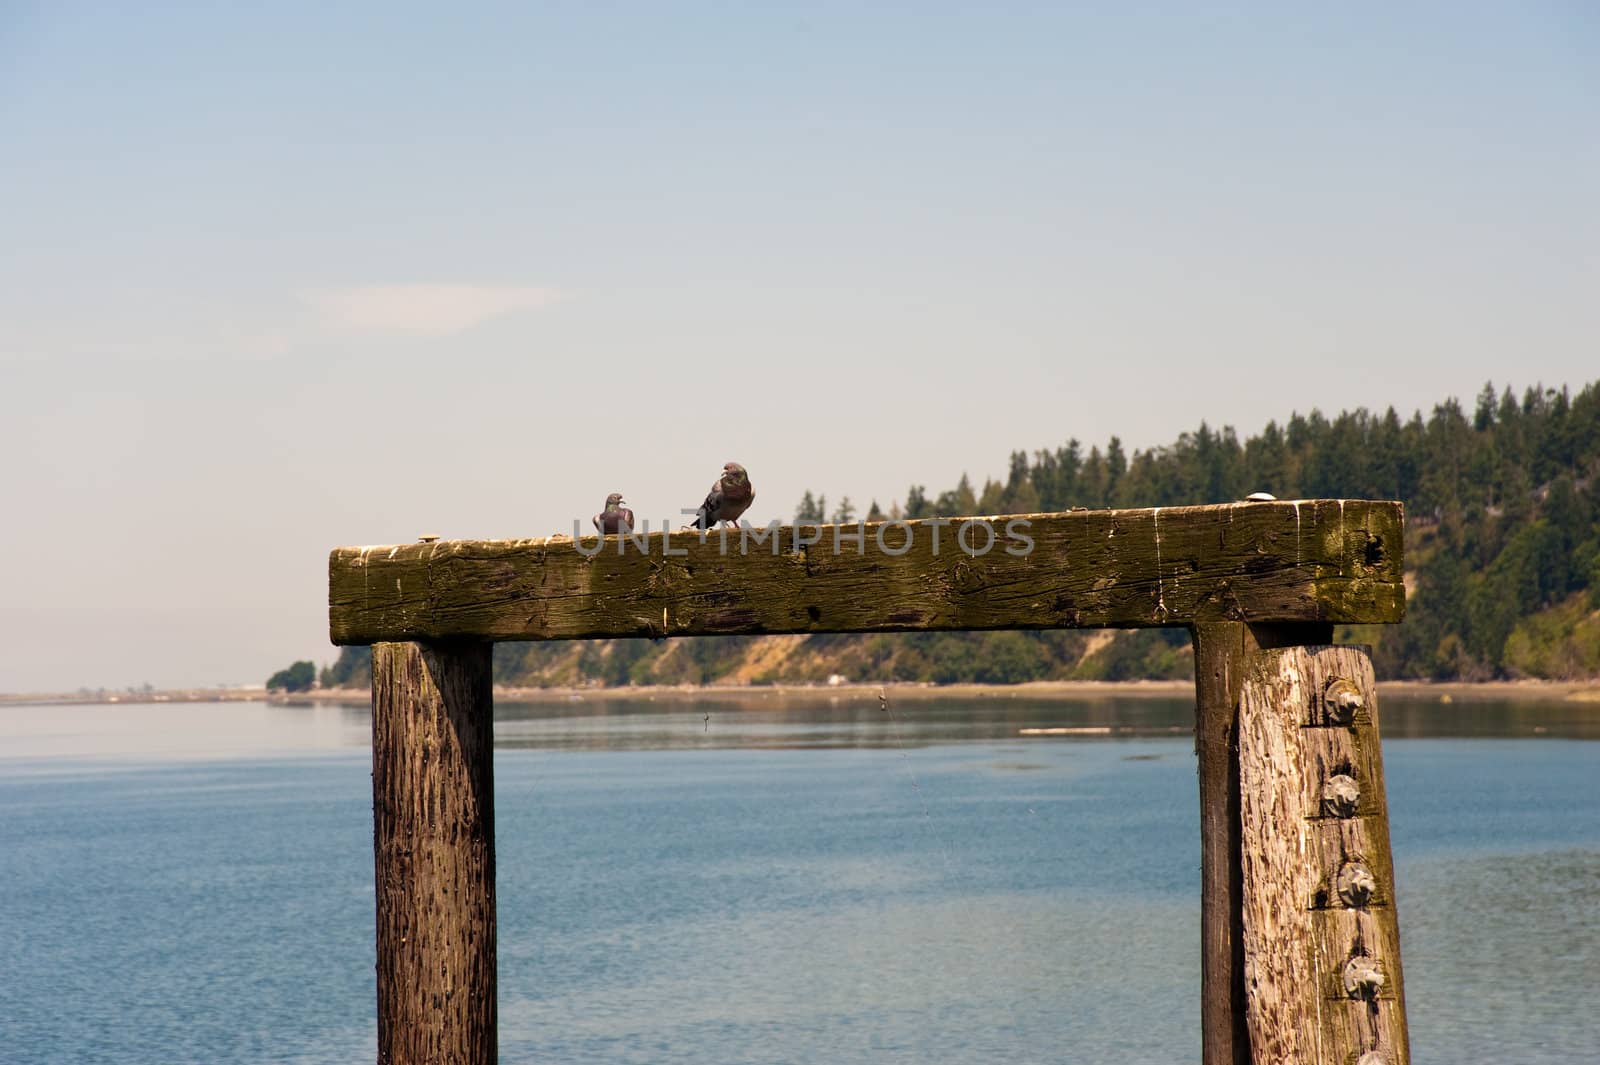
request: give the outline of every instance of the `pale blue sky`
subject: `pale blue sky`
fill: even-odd
[[[806,487],[865,503],[1003,473],[1008,452],[1121,435],[1130,448],[1163,444],[1203,419],[1248,433],[1295,410],[1424,406],[1495,382],[1577,384],[1598,376],[1600,21],[1589,4],[1152,6],[564,5],[19,5],[0,0],[0,550],[10,562],[0,597],[0,691],[255,681],[296,658],[332,659],[325,635],[325,556],[337,544],[566,532],[615,489],[655,521],[697,502],[725,460],[745,462],[759,494],[752,518],[788,515]]]

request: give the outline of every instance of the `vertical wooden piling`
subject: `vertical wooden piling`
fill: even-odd
[[[1394,886],[1373,674],[1365,649],[1354,647],[1293,647],[1250,654],[1240,702],[1239,753],[1244,893],[1243,938],[1248,1028],[1255,1063],[1303,1062],[1312,1065],[1407,1065],[1409,1057]]]
[[[434,644],[378,643],[373,648],[373,768],[377,933],[378,1065],[493,1065],[497,1056],[495,870],[493,820],[491,644],[473,641]]]
[[[1242,977],[1242,946],[1239,938],[1242,888],[1239,872],[1238,772],[1236,734],[1238,699],[1243,676],[1247,627],[1239,621],[1193,626],[1192,635],[1195,653],[1196,697],[1196,750],[1200,791],[1201,847],[1201,1008],[1203,1065],[1250,1065]]]
[[[1215,622],[1191,625],[1196,677],[1196,747],[1200,796],[1201,846],[1201,1008],[1203,1065],[1248,1065],[1252,1060],[1246,1014],[1242,928],[1243,903],[1238,715],[1247,657],[1257,649],[1329,641],[1332,626],[1320,623],[1251,625],[1241,622]]]

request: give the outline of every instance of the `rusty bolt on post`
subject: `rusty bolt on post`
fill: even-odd
[[[1358,687],[1351,681],[1345,678],[1337,678],[1329,684],[1324,694],[1324,705],[1328,718],[1338,724],[1348,724],[1353,720],[1355,715],[1364,705],[1364,698]]]
[[[1366,906],[1376,889],[1376,879],[1366,865],[1358,861],[1345,863],[1338,872],[1336,879],[1336,889],[1340,898],[1351,908],[1360,908]]]
[[[1376,959],[1369,955],[1362,954],[1351,958],[1346,964],[1343,971],[1343,985],[1348,997],[1372,1000],[1378,998],[1385,981],[1385,977]]]
[[[1337,774],[1328,778],[1324,786],[1322,800],[1324,813],[1340,817],[1351,817],[1356,811],[1360,796],[1359,786],[1353,777],[1345,774]]]

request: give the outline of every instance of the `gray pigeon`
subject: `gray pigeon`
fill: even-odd
[[[624,505],[622,493],[611,493],[606,499],[604,510],[593,517],[593,523],[602,535],[610,535],[631,532],[634,524],[634,513]]]
[[[746,469],[737,463],[729,462],[696,513],[692,527],[698,529],[710,529],[720,522],[736,523],[753,501],[754,494]]]

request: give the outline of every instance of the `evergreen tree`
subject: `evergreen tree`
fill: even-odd
[[[987,479],[983,490],[977,499],[975,513],[984,514],[998,514],[1004,510],[1005,488],[997,480]]]
[[[1121,484],[1127,472],[1128,464],[1121,440],[1114,434],[1108,442],[1106,453],[1106,488],[1104,505],[1114,507],[1121,506]]]
[[[977,511],[977,501],[967,475],[963,473],[955,489],[940,494],[934,506],[935,513],[940,516],[969,516]]]
[[[1485,432],[1494,426],[1498,402],[1498,398],[1492,382],[1486,382],[1478,397],[1473,424],[1474,431],[1481,433]]]
[[[794,520],[794,524],[816,524],[825,521],[824,510],[825,498],[820,501],[814,497],[809,488],[804,494],[802,499],[796,510]]]

